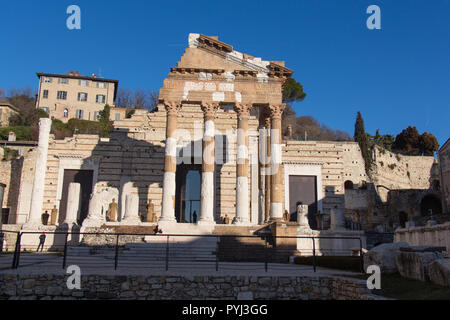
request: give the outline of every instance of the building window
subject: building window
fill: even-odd
[[[76,118],[79,119],[83,119],[83,110],[79,109],[77,110],[76,111]]]
[[[85,87],[89,86],[89,81],[87,80],[79,80],[79,85],[81,86],[85,86]]]
[[[97,95],[96,98],[96,103],[103,103],[101,104],[105,103],[106,98],[105,95]]]
[[[48,98],[48,90],[43,90],[43,98],[46,99]]]
[[[64,109],[63,114],[63,115],[66,119],[68,116],[68,109]]]
[[[51,83],[52,82],[52,78],[50,77],[43,77],[43,82],[46,83]]]
[[[67,98],[67,91],[58,91],[57,94],[57,99],[62,100],[66,100]]]
[[[106,88],[107,87],[105,82],[97,82],[97,88]]]
[[[87,101],[87,98],[88,94],[83,92],[79,92],[78,95],[78,101]]]
[[[98,121],[100,117],[100,115],[98,111],[95,111],[94,114],[94,119],[92,120]]]
[[[115,113],[115,120],[120,120],[120,113]]]
[[[58,78],[58,83],[61,84],[69,84],[69,79],[65,78]]]

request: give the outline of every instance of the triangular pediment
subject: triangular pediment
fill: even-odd
[[[256,58],[250,55],[234,50],[232,46],[218,40],[218,38],[199,34],[190,34],[189,39],[189,48],[187,48],[177,65],[177,68],[192,69],[215,69],[234,72],[235,70],[250,71],[260,73],[270,73],[275,65],[285,72],[292,74],[291,70],[284,67],[281,62],[265,61],[260,58]]]

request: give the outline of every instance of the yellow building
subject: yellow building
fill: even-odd
[[[0,102],[0,125],[1,127],[5,127],[9,126],[9,120],[12,115],[18,114],[18,109],[14,106],[7,102]]]
[[[94,74],[90,77],[81,75],[77,72],[71,71],[65,75],[42,73],[37,73],[39,80],[39,89],[36,101],[36,107],[44,110],[49,114],[50,118],[54,118],[66,122],[70,119],[74,118],[93,121],[98,120],[99,113],[107,103],[111,107],[110,120],[119,120],[125,118],[126,109],[115,107],[115,102],[118,86],[118,80],[99,78]]]

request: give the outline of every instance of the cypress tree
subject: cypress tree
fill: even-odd
[[[369,147],[369,140],[368,136],[365,131],[363,118],[361,114],[358,110],[355,126],[354,139],[357,143],[358,142],[365,165],[365,169],[368,176],[370,176],[370,171],[372,163],[371,158]]]

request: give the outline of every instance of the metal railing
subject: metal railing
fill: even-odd
[[[263,264],[264,270],[268,272],[270,263],[272,269],[277,269],[276,265],[289,262],[290,257],[298,255],[298,251],[311,253],[313,272],[317,271],[317,260],[319,255],[337,255],[342,257],[352,255],[349,249],[344,250],[317,248],[317,242],[340,240],[353,240],[359,244],[359,263],[360,271],[364,273],[363,258],[363,243],[361,237],[303,236],[216,235],[202,235],[135,233],[114,233],[26,231],[0,231],[17,234],[11,268],[16,269],[20,267],[21,253],[31,250],[39,249],[42,244],[35,246],[22,246],[23,237],[40,235],[53,236],[53,241],[58,235],[62,243],[53,242],[51,246],[47,246],[47,252],[59,252],[62,256],[61,267],[65,270],[69,258],[75,261],[78,256],[80,262],[86,262],[86,258],[99,258],[88,266],[93,267],[105,267],[104,262],[112,259],[111,267],[116,271],[120,265],[126,267],[160,268],[167,271],[171,268],[182,268],[191,265],[201,265],[207,263],[213,266],[216,271],[223,270],[233,270],[233,268],[244,268],[235,262],[249,262],[249,267]],[[311,239],[311,246],[307,248],[298,247],[298,241]],[[104,237],[99,241],[100,245],[92,245],[96,237]],[[75,255],[69,251],[77,249],[83,250]],[[150,241],[144,242],[144,237],[151,237]]]

